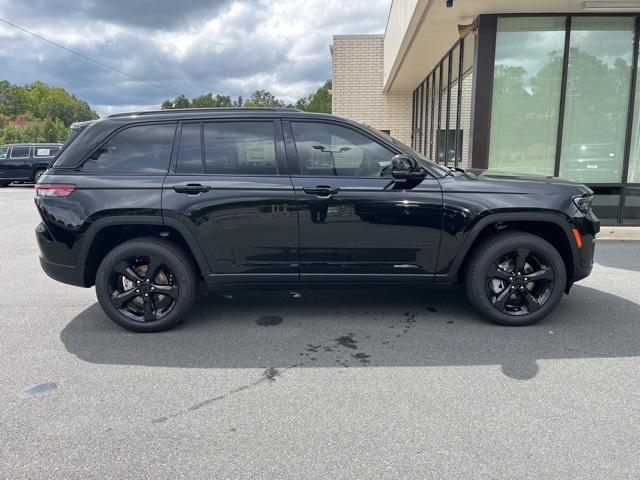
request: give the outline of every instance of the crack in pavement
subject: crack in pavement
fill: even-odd
[[[163,423],[169,420],[191,412],[195,411],[219,401],[223,400],[228,397],[235,394],[259,385],[266,382],[275,382],[276,378],[282,374],[285,370],[281,370],[271,367],[264,371],[262,377],[248,384],[238,387],[227,392],[197,403],[187,408],[168,415],[156,418],[151,420],[151,424],[156,424]]]

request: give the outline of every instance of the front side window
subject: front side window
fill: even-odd
[[[13,147],[11,151],[11,158],[27,158],[29,157],[30,147],[26,146],[22,146],[18,147]]]
[[[9,149],[6,147],[0,147],[0,160],[5,159],[7,158],[8,152]]]
[[[159,125],[143,125],[126,128],[117,133],[98,149],[83,166],[84,171],[90,173],[124,173],[147,174],[162,174],[167,173],[170,160],[173,141],[176,128],[175,124],[163,124]]]
[[[300,168],[303,175],[314,176],[391,177],[391,161],[394,153],[365,136],[349,128],[325,123],[299,122],[292,122],[292,128],[297,150]]]
[[[205,174],[256,175],[273,175],[277,174],[274,129],[274,122],[239,122],[220,122],[204,123],[204,130]]]

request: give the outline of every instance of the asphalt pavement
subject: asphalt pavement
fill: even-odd
[[[487,323],[472,311],[459,288],[442,291],[416,289],[336,290],[203,295],[185,323],[168,332],[142,335],[128,332],[111,323],[99,309],[93,290],[67,286],[49,279],[40,269],[33,230],[39,221],[29,187],[0,188],[0,479],[92,478],[185,479],[266,478],[280,479],[471,478],[640,478],[640,241],[599,241],[593,276],[577,284],[552,315],[531,328],[506,328]]]

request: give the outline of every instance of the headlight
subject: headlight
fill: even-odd
[[[582,196],[574,197],[573,200],[574,203],[581,212],[585,213],[589,213],[592,209],[593,195]]]

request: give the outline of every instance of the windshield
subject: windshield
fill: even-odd
[[[435,163],[395,138],[371,126],[364,124],[366,128],[377,135],[382,137],[395,145],[399,150],[415,159],[420,163],[441,175],[444,176],[448,173],[448,169]]]
[[[8,152],[8,148],[6,147],[0,147],[0,160],[5,159],[6,159]]]

